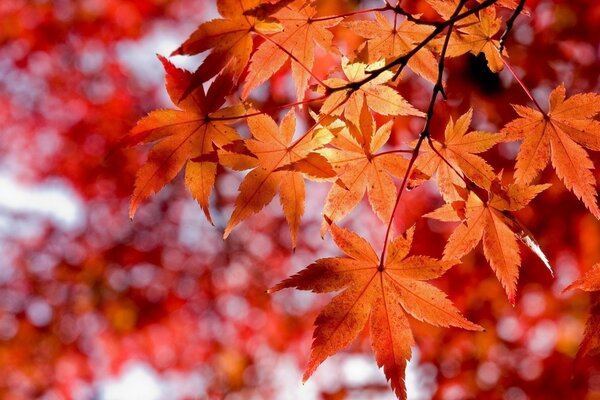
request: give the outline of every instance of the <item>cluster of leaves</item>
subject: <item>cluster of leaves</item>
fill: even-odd
[[[278,194],[295,248],[306,198],[305,179],[331,184],[323,209],[322,237],[329,232],[346,257],[320,259],[296,275],[275,286],[271,292],[290,287],[318,292],[341,291],[317,318],[310,360],[304,378],[308,378],[321,362],[350,343],[369,321],[374,354],[398,398],[405,398],[404,371],[414,340],[406,314],[433,325],[478,330],[482,327],[465,319],[442,291],[423,281],[439,277],[482,242],[485,256],[514,305],[520,264],[519,240],[537,254],[550,270],[550,265],[533,237],[512,213],[527,206],[549,184],[531,184],[550,159],[561,181],[600,219],[591,160],[584,148],[600,151],[600,123],[593,118],[600,112],[600,95],[589,93],[567,97],[562,84],[550,94],[549,109],[514,106],[519,116],[498,132],[469,131],[473,110],[447,122],[443,139],[432,139],[430,128],[438,95],[445,96],[444,59],[468,53],[483,53],[491,70],[497,72],[505,65],[504,39],[516,17],[523,12],[524,1],[490,0],[468,3],[463,0],[426,0],[439,15],[439,20],[425,20],[387,2],[380,8],[341,15],[319,15],[314,0],[218,0],[217,7],[222,17],[202,24],[173,54],[190,55],[209,53],[194,73],[179,69],[162,56],[168,94],[178,109],[153,111],[133,128],[124,144],[154,143],[147,161],[138,172],[130,210],[132,219],[140,204],[167,184],[185,167],[185,183],[211,223],[209,205],[219,166],[238,171],[248,170],[241,183],[235,206],[224,233],[225,238],[244,220],[262,210]],[[414,229],[395,237],[390,234],[403,192],[434,178],[445,205],[423,217],[458,223],[449,238],[441,260],[423,256],[409,256]],[[372,210],[387,228],[380,256],[366,240],[336,225],[360,203],[366,193]],[[251,98],[256,89],[289,64],[298,102],[269,109],[256,109]],[[514,181],[508,181],[480,155],[501,142],[523,140],[515,164]],[[398,88],[407,68],[434,85],[428,108],[422,112],[402,96]],[[393,123],[398,118],[424,119],[422,133],[412,142],[390,146]],[[343,25],[365,39],[355,54],[342,54],[333,44],[332,28]],[[315,47],[339,60],[340,68],[324,78],[315,72]],[[312,126],[296,135],[297,108],[304,110],[311,107]],[[583,349],[587,353],[598,324],[592,317]],[[585,290],[598,290],[593,277],[573,284]],[[500,38],[503,21],[496,12],[503,7],[512,11]],[[238,132],[239,122],[245,122],[251,136],[245,138]],[[278,124],[274,118],[289,108]]]

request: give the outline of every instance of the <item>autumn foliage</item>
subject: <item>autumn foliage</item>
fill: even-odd
[[[374,355],[398,397],[405,399],[404,372],[414,341],[406,314],[429,324],[479,330],[483,328],[464,318],[443,292],[422,280],[438,278],[483,241],[483,252],[511,302],[515,303],[521,258],[519,240],[532,249],[552,272],[543,250],[515,215],[551,184],[531,185],[549,161],[567,189],[573,192],[596,217],[600,217],[596,199],[596,181],[591,171],[594,166],[584,148],[600,151],[600,122],[594,119],[600,111],[600,96],[594,93],[576,94],[568,98],[563,84],[551,92],[547,111],[534,101],[536,108],[513,104],[519,118],[508,121],[499,132],[470,131],[473,108],[447,124],[443,138],[433,140],[430,128],[438,95],[449,97],[445,92],[444,67],[446,59],[468,53],[483,54],[490,70],[497,73],[509,62],[504,43],[515,20],[524,10],[524,2],[482,0],[479,4],[460,0],[427,0],[428,5],[439,14],[439,19],[422,18],[388,2],[380,8],[341,15],[320,16],[316,3],[306,0],[263,2],[257,0],[217,1],[222,18],[203,23],[173,54],[188,55],[210,52],[193,74],[177,68],[161,57],[166,73],[169,96],[183,111],[158,110],[141,120],[127,139],[130,143],[155,142],[146,164],[138,172],[130,213],[132,217],[139,204],[170,181],[185,166],[186,184],[210,220],[209,201],[218,164],[236,170],[250,170],[239,185],[239,193],[224,234],[225,240],[237,225],[269,204],[277,193],[290,230],[292,250],[297,244],[306,195],[304,179],[332,182],[323,208],[322,237],[330,230],[334,241],[347,257],[321,259],[275,287],[271,292],[290,287],[318,292],[341,291],[317,317],[311,354],[303,380],[307,380],[322,361],[346,347],[369,322]],[[390,234],[404,192],[426,182],[434,178],[446,205],[424,216],[458,224],[448,239],[441,260],[409,254],[415,228],[398,237]],[[289,61],[298,102],[257,111],[252,104],[252,92],[276,73]],[[336,225],[360,203],[365,194],[386,232],[380,256],[366,240]],[[501,142],[522,140],[512,179],[499,175],[481,155]],[[402,96],[397,84],[406,78],[407,69],[434,84],[427,112],[421,111]],[[423,127],[416,141],[387,146],[396,118],[424,118]],[[332,27],[343,25],[365,40],[354,52],[344,54],[332,44]],[[332,71],[326,79],[315,68],[316,43],[323,51],[322,57],[339,58],[342,76]],[[295,139],[297,109],[310,109],[313,122]],[[243,140],[230,125],[237,120],[247,124],[251,136]],[[240,87],[242,103],[231,98],[231,105],[223,108],[225,97]],[[588,326],[583,353],[598,329],[593,320]],[[503,35],[499,37],[504,20],[496,15],[501,8],[511,9]],[[279,125],[268,113],[289,108]],[[596,287],[584,277],[574,287]],[[253,51],[254,36],[262,42]],[[390,24],[384,12],[390,13],[395,25]],[[210,81],[206,95],[202,85]],[[521,88],[531,97],[526,85]]]
[[[35,295],[58,309],[56,320],[40,325],[25,311],[15,313],[19,328],[0,349],[7,379],[0,382],[0,396],[19,400],[65,384],[64,376],[47,374],[47,368],[32,368],[17,350],[32,342],[50,343],[40,359],[85,381],[99,379],[87,359],[100,352],[107,371],[117,374],[130,359],[146,359],[159,370],[203,371],[202,398],[278,397],[265,360],[291,353],[304,368],[303,381],[308,383],[327,359],[341,353],[370,355],[390,386],[337,384],[318,393],[324,400],[391,392],[399,399],[415,396],[406,376],[409,360],[435,366],[439,374],[427,390],[434,398],[592,398],[600,392],[596,352],[600,349],[600,229],[595,166],[600,162],[600,96],[597,84],[598,55],[589,55],[592,34],[600,34],[590,15],[600,16],[600,7],[572,1],[555,8],[556,38],[545,36],[548,5],[521,0],[456,0],[333,2],[317,0],[216,0],[215,19],[202,19],[185,40],[150,68],[162,66],[170,107],[148,100],[149,93],[139,86],[131,98],[115,92],[101,112],[87,105],[90,115],[66,130],[77,150],[80,131],[91,130],[103,140],[93,159],[84,154],[57,161],[54,170],[35,172],[69,178],[91,205],[111,203],[102,213],[89,218],[88,227],[67,240],[41,238],[24,241],[18,263],[29,266],[29,254],[75,242],[81,251],[56,255],[51,277],[71,301],[52,300],[60,288],[44,289],[45,277],[21,278]],[[87,320],[98,310],[95,330],[66,341],[58,338],[67,315]],[[131,2],[130,17],[138,23],[119,35],[137,38],[144,18],[155,18],[171,9]],[[317,308],[297,304],[319,296],[299,297],[291,289],[324,293]],[[0,40],[15,40],[22,28],[15,22],[0,30]],[[83,12],[74,23],[83,38],[94,34]],[[62,70],[51,82],[66,91],[70,84]],[[30,38],[29,46],[52,52],[52,43]],[[127,88],[127,76],[115,66],[111,73]],[[11,21],[21,21],[21,11],[8,10]],[[568,18],[582,18],[580,33]],[[187,232],[181,227],[203,213]],[[72,389],[59,389],[66,399],[74,396]],[[19,391],[11,393],[11,382],[19,382]],[[109,29],[102,40],[113,41]],[[307,339],[313,322],[312,345]]]

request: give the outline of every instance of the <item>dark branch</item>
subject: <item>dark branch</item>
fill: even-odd
[[[400,71],[416,53],[424,47],[447,27],[453,27],[455,23],[475,13],[496,3],[499,0],[487,0],[461,14],[453,14],[448,20],[444,21],[437,25],[433,32],[417,45],[409,52],[397,58],[380,68],[370,71],[368,76],[360,81],[356,82],[350,82],[349,84],[334,88],[331,89],[332,92],[350,89],[358,85],[359,87],[371,81],[376,78],[382,73],[391,69],[396,66],[400,66]],[[465,4],[462,0],[460,4]]]
[[[506,28],[501,37],[499,41],[499,51],[501,55],[505,46],[505,42],[507,38],[513,27],[515,20],[519,16],[523,9],[525,4],[525,0],[519,0],[519,3],[509,19],[508,19],[506,24]]]

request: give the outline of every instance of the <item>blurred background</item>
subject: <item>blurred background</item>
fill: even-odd
[[[171,107],[163,87],[163,71],[154,54],[169,55],[200,23],[219,16],[212,1],[182,0],[0,0],[0,399],[66,399],[390,399],[394,398],[373,359],[367,332],[348,349],[326,361],[304,386],[300,377],[309,353],[314,318],[329,297],[287,290],[269,297],[264,290],[318,258],[338,254],[329,239],[321,240],[318,231],[326,185],[311,185],[297,251],[291,253],[289,232],[276,201],[240,226],[226,242],[221,237],[242,175],[220,170],[211,207],[216,227],[210,226],[179,178],[140,208],[133,222],[126,217],[136,171],[146,157],[148,148],[119,149],[116,145],[141,116],[154,108]],[[540,180],[555,184],[517,216],[534,233],[555,269],[554,279],[525,247],[516,306],[511,307],[479,247],[436,283],[469,318],[487,329],[478,333],[436,328],[410,320],[418,344],[406,375],[410,399],[531,399],[600,398],[600,364],[591,357],[575,368],[572,362],[584,327],[589,299],[582,293],[560,294],[563,288],[600,260],[600,224],[548,169]],[[551,89],[564,81],[569,94],[600,90],[600,5],[594,1],[556,1],[526,1],[532,16],[519,18],[507,47],[513,66],[543,106]],[[474,106],[473,129],[496,131],[516,116],[509,103],[530,104],[509,73],[491,74],[481,57],[463,56],[448,62],[448,103],[439,103],[433,126],[434,135],[442,135],[448,115],[457,116]],[[397,220],[398,231],[417,223],[414,252],[439,256],[453,226],[418,218],[442,203],[433,184],[426,184],[405,196]],[[295,100],[288,65],[257,92],[256,102],[282,105]],[[383,228],[365,205],[343,222],[380,244]],[[421,110],[427,105],[431,85],[408,72],[399,88]],[[506,143],[486,154],[496,169],[511,174],[518,143]],[[380,6],[380,1],[323,2],[324,14]],[[397,121],[392,144],[412,140],[420,130],[420,121]],[[357,48],[361,39],[343,28],[335,28],[336,42],[345,52]],[[436,17],[421,1],[403,1],[407,9]],[[193,69],[203,59],[172,58],[177,65]],[[320,65],[323,75],[339,61],[327,58]]]

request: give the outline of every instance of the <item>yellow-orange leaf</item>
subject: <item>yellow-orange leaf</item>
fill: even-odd
[[[507,140],[523,140],[517,159],[515,175],[516,181],[523,184],[531,183],[550,160],[557,174],[567,188],[575,194],[597,218],[600,218],[600,212],[596,200],[596,180],[592,172],[593,164],[583,147],[596,151],[600,150],[600,123],[592,118],[600,113],[600,95],[593,93],[577,94],[565,100],[565,88],[562,84],[550,93],[550,106],[547,115],[537,110],[521,106],[513,106],[520,117],[507,124],[503,129],[507,136]]]
[[[349,122],[348,129],[340,131],[332,142],[336,148],[321,149],[320,153],[325,156],[344,185],[333,184],[327,196],[323,212],[324,218],[321,229],[321,235],[325,234],[331,221],[336,222],[348,214],[361,201],[366,191],[371,206],[376,215],[385,223],[389,222],[397,192],[392,176],[403,177],[409,161],[398,154],[382,153],[377,153],[382,146],[386,143],[391,133],[392,120],[375,130],[375,121],[364,103],[359,122],[360,128]]]
[[[315,43],[325,50],[332,50],[331,43],[333,39],[333,35],[328,29],[338,24],[342,19],[334,18],[320,21],[314,20],[317,12],[316,8],[306,4],[305,0],[293,2],[272,15],[282,24],[282,31],[271,36],[260,45],[252,57],[241,98],[247,98],[252,90],[267,80],[283,66],[285,62],[291,59],[292,76],[296,85],[296,93],[299,100],[303,99],[307,88],[310,75],[309,71],[313,70],[315,53]]]
[[[171,55],[193,55],[211,50],[194,74],[194,78],[190,83],[188,89],[184,92],[185,96],[193,89],[212,78],[226,68],[236,81],[248,63],[253,47],[253,32],[263,30],[271,31],[279,28],[271,23],[261,27],[264,22],[251,15],[246,15],[245,12],[254,9],[260,4],[260,0],[217,0],[218,12],[225,18],[212,20],[201,24],[179,48],[174,51]]]
[[[301,217],[304,211],[305,190],[302,173],[294,170],[285,170],[281,168],[304,158],[310,153],[322,147],[331,140],[331,134],[324,128],[317,131],[314,135],[308,134],[298,141],[292,143],[296,123],[294,110],[291,110],[283,119],[280,128],[273,119],[266,115],[258,115],[248,119],[248,126],[254,138],[245,141],[245,145],[253,155],[257,157],[255,168],[246,175],[239,187],[239,194],[236,200],[234,209],[224,233],[224,238],[228,237],[232,230],[242,221],[251,215],[258,212],[269,203],[279,191],[280,198],[285,217],[289,224],[292,238],[292,246],[295,247]],[[242,163],[246,164],[248,160],[246,155],[242,154]],[[235,165],[235,155],[228,161]]]
[[[499,0],[493,5],[497,7],[502,7],[514,10],[515,9],[516,9],[518,5],[518,1],[516,0]],[[523,9],[521,12],[526,15],[527,15],[531,14],[527,10]],[[478,0],[479,3],[481,3],[485,0]]]
[[[383,59],[394,59],[407,53],[431,34],[434,28],[430,26],[421,25],[405,20],[399,23],[392,25],[383,14],[375,12],[375,20],[350,21],[344,24],[355,33],[367,39],[359,50],[369,63],[373,63]],[[437,79],[437,61],[429,49],[423,47],[413,56],[409,60],[407,65],[416,73],[433,82]],[[394,18],[399,18],[397,13]]]
[[[446,57],[455,57],[467,53],[471,53],[475,55],[482,53],[485,55],[489,69],[494,72],[499,72],[503,67],[503,62],[499,50],[499,41],[493,38],[497,35],[502,25],[502,19],[496,17],[496,9],[492,6],[479,11],[478,16],[473,15],[464,19],[457,24],[456,29],[451,36],[446,53]],[[440,0],[427,0],[444,18],[450,18],[459,3],[457,0],[448,1]],[[432,44],[439,51],[441,50],[444,40],[440,38],[435,40]]]
[[[406,237],[400,236],[390,243],[389,252],[382,263],[368,242],[351,231],[339,227],[334,224],[331,228],[332,238],[347,257],[327,258],[318,260],[297,274],[276,285],[270,292],[292,287],[317,292],[344,291],[332,300],[321,312],[315,321],[316,325],[309,363],[304,374],[304,380],[308,379],[319,365],[328,357],[343,349],[357,336],[369,320],[372,344],[376,359],[397,396],[402,399],[406,398],[404,378],[406,363],[410,358],[414,341],[406,313],[419,320],[438,326],[453,326],[471,330],[483,330],[480,326],[468,321],[451,302],[442,291],[422,280],[438,278],[456,262],[442,261],[422,256],[408,256],[412,240],[412,231]]]
[[[358,121],[364,102],[371,110],[383,115],[410,115],[424,117],[424,113],[416,109],[409,103],[394,89],[384,84],[393,77],[393,72],[385,71],[372,80],[363,84],[356,90],[351,88],[334,91],[328,96],[320,110],[321,115],[339,115],[344,114],[349,121]],[[368,71],[377,70],[385,65],[384,59],[370,65],[358,62],[351,65],[346,57],[342,57],[342,69],[347,79],[334,78],[326,80],[325,83],[332,88],[341,88],[351,83],[360,81],[370,76]]]
[[[521,261],[517,239],[521,240],[532,249],[552,272],[547,260],[532,237],[510,213],[526,206],[537,194],[546,189],[550,185],[543,185],[525,186],[514,183],[505,189],[500,187],[496,180],[491,190],[488,194],[488,199],[485,203],[474,192],[470,192],[464,206],[465,210],[456,210],[456,217],[464,216],[463,221],[450,236],[444,250],[444,259],[459,259],[472,250],[479,242],[483,241],[484,254],[505,290],[510,301],[514,304],[516,292],[516,285],[519,274],[519,268]],[[451,210],[447,205],[440,209],[425,215],[427,217],[447,221],[452,221]]]
[[[287,165],[280,167],[276,170],[282,170],[302,172],[309,177],[316,180],[333,178],[337,176],[337,174],[324,156],[318,153],[312,152],[307,155],[306,157]]]
[[[476,154],[488,150],[503,140],[504,135],[477,131],[467,133],[472,117],[472,108],[454,122],[451,118],[445,129],[445,139],[444,143],[432,140],[435,151],[428,146],[423,146],[415,164],[422,172],[431,176],[435,174],[440,192],[446,201],[450,202],[463,199],[457,191],[457,187],[465,188],[465,177],[482,188],[489,190],[491,183],[495,177],[492,169],[487,162]]]

